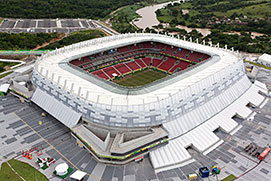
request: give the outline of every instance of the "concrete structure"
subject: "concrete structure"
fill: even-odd
[[[243,62],[239,54],[229,50],[207,46],[162,35],[150,34],[124,34],[87,41],[62,48],[44,55],[37,62],[33,70],[32,82],[37,88],[31,100],[54,116],[59,111],[68,109],[78,115],[71,119],[65,119],[61,116],[57,117],[63,124],[72,129],[76,124],[91,125],[97,125],[97,129],[105,135],[109,135],[121,140],[120,133],[137,128],[137,133],[140,129],[149,131],[154,127],[161,126],[167,133],[163,139],[169,138],[169,143],[165,146],[151,152],[150,158],[155,169],[158,172],[182,166],[194,161],[187,150],[190,146],[205,155],[224,142],[213,132],[220,130],[233,135],[241,127],[232,117],[247,118],[252,112],[250,106],[261,106],[265,99],[263,95],[267,93],[267,89],[259,83],[254,85],[250,82],[245,73]],[[135,89],[124,88],[82,72],[70,66],[67,62],[81,57],[132,44],[139,43],[145,41],[154,41],[204,53],[212,56],[209,60],[184,73],[178,73],[159,82]],[[49,110],[44,103],[49,98],[58,108]],[[99,144],[102,151],[106,151],[108,143],[107,137],[103,143]],[[118,149],[119,157],[110,157],[110,159],[125,160],[127,155],[122,155]],[[86,136],[92,137],[91,141],[101,142],[90,133]],[[160,137],[156,137],[156,141],[163,143]],[[111,134],[113,129],[118,129],[117,133]],[[139,138],[144,140],[144,135]],[[77,127],[75,131],[80,132]],[[82,117],[81,121],[77,118]]]

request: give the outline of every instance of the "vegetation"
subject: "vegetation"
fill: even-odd
[[[218,30],[212,30],[212,33],[205,38],[206,39],[211,39],[214,45],[215,44],[220,43],[220,46],[225,46],[227,43],[228,47],[233,47],[238,50],[250,53],[263,53],[265,52],[270,54],[271,52],[271,37],[270,35],[260,36],[253,39],[250,33],[241,32],[240,35],[236,34],[228,34]]]
[[[221,180],[224,181],[231,181],[235,179],[237,177],[232,174],[230,174],[230,175],[223,179]]]
[[[171,27],[163,29],[162,25],[154,27],[154,28],[163,30],[169,32],[176,32],[180,35],[192,36],[194,38],[205,39],[205,41],[211,41],[215,44],[220,43],[221,46],[228,45],[228,47],[233,47],[238,50],[250,53],[271,53],[271,0],[257,0],[253,1],[239,0],[195,0],[179,4],[180,3],[170,4],[164,8],[156,11],[158,19],[161,23],[168,23]],[[191,28],[207,28],[211,29],[211,34],[205,37],[195,30],[189,33],[176,27],[178,25],[182,25]],[[253,36],[254,32],[264,33],[257,36]]]
[[[252,1],[242,0],[195,0],[179,4],[177,2],[173,5],[169,4],[166,8],[161,9],[156,12],[159,21],[163,23],[169,23],[173,26],[174,25],[184,25],[189,27],[200,28],[207,28],[205,27],[213,28],[230,31],[254,31],[262,33],[271,33],[271,0],[256,0]],[[184,10],[188,12],[184,14]]]
[[[4,180],[15,181],[22,180],[15,174],[17,173],[14,173],[8,165],[8,164],[4,162],[1,166],[0,175],[0,180]]]
[[[162,72],[153,70],[151,69],[147,69],[145,70],[136,72],[126,76],[125,77],[118,80],[113,81],[120,85],[129,87],[133,87],[145,85],[150,83],[154,81],[162,78],[167,76],[167,74]]]
[[[28,164],[14,159],[12,159],[7,162],[12,166],[12,167],[20,176],[26,180],[35,180],[44,181],[48,180],[44,175]],[[12,171],[12,170],[8,165],[7,163],[3,163],[1,167],[0,174],[0,180],[5,180],[14,181],[21,180],[16,174],[16,173]]]
[[[142,1],[142,2],[127,6],[122,8],[108,17],[110,20],[114,29],[119,32],[122,33],[135,32],[135,31],[139,32],[142,31],[142,30],[135,26],[132,21],[135,20],[140,17],[136,12],[137,10],[146,6],[151,5],[151,3],[164,3],[169,1],[171,0],[149,0],[147,1]]]
[[[34,34],[26,33],[20,33],[16,34],[4,33],[0,32],[0,49],[5,50],[9,50],[28,49],[32,49],[36,47],[38,45],[40,45],[53,39],[58,37],[58,34],[56,33],[38,33]]]
[[[151,2],[155,2],[155,0],[98,0],[100,1],[94,0],[70,0],[66,1],[60,0],[10,0],[1,0],[0,7],[0,17],[25,18],[89,18],[96,19],[103,18],[115,10],[121,7],[134,4],[145,1],[150,3]],[[165,0],[158,0],[163,1]]]
[[[131,23],[132,21],[133,20],[140,17],[136,12],[137,10],[146,6],[146,3],[139,3],[137,4],[136,4],[125,7],[113,14],[112,18],[110,20],[112,23],[112,27],[117,31],[121,33],[134,32],[139,30],[136,26]]]
[[[11,67],[16,65],[19,63],[7,62],[0,62],[0,73],[5,71],[4,67],[7,66]]]
[[[76,43],[87,40],[102,37],[106,35],[102,32],[97,30],[83,30],[85,31],[80,31],[71,33],[68,37],[66,37],[59,41],[56,41],[46,46],[41,48],[42,49],[52,49],[59,48]]]

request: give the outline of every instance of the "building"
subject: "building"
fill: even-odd
[[[253,85],[246,75],[242,59],[237,53],[225,49],[212,47],[158,34],[138,34],[123,34],[91,40],[62,48],[41,56],[35,64],[31,80],[36,88],[31,100],[72,130],[73,135],[81,146],[87,149],[100,161],[105,163],[124,164],[149,152],[153,167],[157,172],[182,166],[194,160],[186,149],[192,148],[203,154],[207,154],[223,142],[215,133],[217,129],[233,135],[241,126],[234,119],[234,117],[246,118],[252,114],[251,106],[256,107],[261,106],[264,102],[264,96],[267,92],[265,85],[257,81]],[[133,88],[120,86],[113,82],[116,74],[122,77],[128,72],[136,71],[136,65],[143,70],[143,66],[164,72],[168,75],[164,78],[143,86]],[[151,53],[150,60],[146,55]],[[142,66],[136,61],[140,59]]]

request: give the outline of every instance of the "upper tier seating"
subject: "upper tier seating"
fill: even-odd
[[[70,61],[71,64],[77,66],[82,65],[80,64],[85,63],[83,62],[78,59],[77,59],[75,60]]]
[[[177,51],[177,48],[176,47],[172,47],[167,45],[165,51],[162,51],[166,54],[173,55],[173,52]]]
[[[180,52],[177,48],[177,54],[176,52],[175,56],[178,57],[186,59],[186,57],[185,57],[190,51],[186,49],[181,49],[181,50]]]
[[[203,54],[198,52],[194,52],[192,53],[191,53],[187,59],[195,62],[200,62],[198,61],[202,56]]]

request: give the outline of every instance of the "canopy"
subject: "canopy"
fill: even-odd
[[[81,114],[78,113],[71,108],[67,106],[58,100],[54,97],[45,92],[38,88],[37,88],[33,95],[31,100],[39,106],[50,114],[61,122],[66,126],[69,128],[74,127],[78,122],[81,117]]]
[[[82,178],[88,173],[78,170],[77,171],[73,173],[70,177],[71,178],[78,180],[84,179]]]
[[[59,175],[64,175],[68,173],[68,169],[69,167],[66,163],[62,163],[58,165],[57,165],[55,169],[56,173]]]
[[[10,85],[11,84],[4,84],[0,85],[0,92],[2,92],[7,93],[8,89]]]

